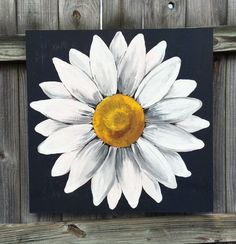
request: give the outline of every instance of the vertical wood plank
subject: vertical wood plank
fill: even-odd
[[[119,28],[120,29],[124,28],[125,29],[134,28],[134,29],[143,27],[144,7],[144,0],[112,0],[114,1],[107,0],[103,0],[103,28],[106,29],[115,29]]]
[[[45,0],[17,0],[17,21],[18,33],[20,34],[24,34],[26,30],[45,29],[47,30],[58,29],[58,5],[57,0],[49,0],[51,1]]]
[[[20,98],[19,96],[20,128],[20,154],[21,176],[21,222],[48,221],[57,221],[61,220],[61,215],[49,214],[29,214],[29,187],[28,176],[29,172],[28,163],[28,147],[27,132],[28,134],[27,126],[28,122],[27,117],[27,87],[26,68],[25,64],[19,64],[19,90]],[[45,0],[18,0],[17,5],[17,21],[18,33],[24,33],[28,29],[58,29],[58,4],[57,0],[53,0],[49,1]]]
[[[19,124],[18,101],[18,89],[17,64],[11,64],[1,63],[0,66],[0,200],[1,204],[0,213],[0,223],[15,223],[20,222],[20,190],[19,157]]]
[[[230,54],[227,59],[226,80],[226,196],[227,204],[226,208],[227,212],[236,212],[236,154],[236,109],[235,105],[236,101],[236,87],[235,83],[236,77],[236,54]],[[230,0],[228,2],[228,25],[236,25],[236,18],[235,14],[236,6],[236,1]]]
[[[186,24],[186,26],[192,26],[196,27],[199,26],[213,26],[226,25],[227,23],[227,1],[225,0],[187,0]]]
[[[0,212],[0,223],[15,223],[20,222],[20,187],[19,152],[19,124],[18,101],[18,88],[17,65],[13,64],[1,63],[0,66],[0,201],[1,205]],[[4,0],[0,2],[0,34],[9,35],[16,33],[16,20],[15,9],[16,11],[15,1]]]
[[[16,7],[15,0],[1,0],[0,3],[0,33],[6,35],[12,35],[16,33]]]
[[[225,133],[225,79],[226,59],[222,56],[217,56],[214,67],[215,74],[213,84],[213,130],[213,183],[214,205],[214,212],[225,212],[226,208],[226,197],[225,192],[226,188],[225,181],[225,159],[226,155],[225,144],[226,140]],[[223,25],[227,23],[227,1],[223,0],[211,0],[207,1],[203,0],[187,0],[186,13],[186,26],[192,27],[203,26],[210,26]]]
[[[210,126],[213,126],[213,183],[214,187],[213,191],[214,195],[214,212],[226,212],[226,199],[225,188],[226,190],[225,175],[226,170],[225,167],[225,145],[226,141],[225,128],[225,89],[227,60],[225,56],[218,54],[214,56],[214,66],[213,73],[214,71],[213,88],[213,124]]]
[[[63,30],[66,29],[99,29],[100,14],[99,10],[100,6],[100,4],[99,0],[89,0],[91,1],[83,0],[75,0],[71,1],[63,0],[59,0],[59,28]]]
[[[146,0],[145,3],[145,15],[144,24],[145,28],[158,28],[179,27],[184,27],[185,25],[185,19],[186,1],[184,0],[178,0],[174,1],[164,0],[159,1],[153,0]]]

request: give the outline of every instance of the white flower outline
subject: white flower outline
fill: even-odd
[[[51,172],[51,176],[60,176],[69,173],[68,180],[65,189],[66,193],[73,192],[91,179],[91,186],[94,205],[98,205],[107,197],[109,208],[115,209],[123,192],[131,208],[137,208],[142,189],[158,203],[162,201],[161,189],[159,183],[173,189],[177,187],[176,176],[188,178],[191,174],[178,152],[186,152],[201,149],[205,144],[190,133],[209,127],[209,122],[193,114],[201,108],[202,104],[200,100],[188,97],[198,84],[193,80],[181,79],[176,80],[181,66],[181,59],[175,56],[163,62],[167,45],[166,41],[161,41],[147,53],[143,34],[137,34],[128,46],[122,33],[118,31],[108,47],[99,36],[94,35],[90,51],[90,57],[75,49],[71,49],[69,53],[70,64],[57,58],[53,58],[54,65],[62,82],[50,81],[40,83],[40,87],[49,99],[32,102],[29,106],[49,118],[35,126],[35,131],[47,137],[38,147],[38,152],[44,154],[62,154],[56,161]],[[91,123],[95,107],[102,101],[104,97],[114,95],[117,91],[134,98],[145,110],[146,125],[140,138],[128,148],[117,148],[104,144],[95,134]]]

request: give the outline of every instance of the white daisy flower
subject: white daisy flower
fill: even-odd
[[[163,62],[167,45],[165,41],[161,41],[146,54],[144,35],[140,34],[136,35],[128,46],[121,32],[117,32],[113,39],[108,47],[99,36],[95,35],[91,45],[89,57],[77,50],[71,49],[69,53],[70,64],[57,58],[53,58],[54,65],[62,82],[52,81],[42,82],[40,86],[49,99],[32,102],[30,106],[44,115],[48,118],[36,126],[35,130],[47,138],[38,146],[38,152],[44,154],[62,154],[55,163],[51,172],[51,176],[59,176],[69,173],[68,180],[64,189],[65,193],[71,193],[90,180],[94,205],[98,205],[107,197],[108,204],[111,210],[116,207],[123,192],[129,204],[134,209],[138,204],[142,189],[158,203],[162,201],[160,184],[172,189],[177,188],[176,176],[188,178],[191,174],[178,152],[186,152],[201,149],[205,144],[190,133],[209,127],[209,122],[192,114],[201,108],[202,104],[200,100],[188,97],[197,85],[194,80],[180,79],[176,80],[181,66],[181,61],[179,57],[173,57]]]

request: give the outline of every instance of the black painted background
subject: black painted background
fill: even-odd
[[[30,212],[51,212],[60,213],[64,212],[93,213],[101,213],[112,212],[115,214],[141,212],[189,213],[206,212],[211,212],[213,207],[212,160],[212,126],[194,134],[204,141],[206,145],[202,150],[181,154],[188,168],[192,173],[191,178],[185,178],[177,177],[178,188],[173,190],[161,186],[163,196],[163,200],[159,205],[155,202],[143,191],[137,208],[131,210],[123,195],[115,211],[109,210],[106,199],[97,207],[93,206],[90,186],[90,182],[80,188],[71,194],[65,194],[63,190],[67,179],[68,175],[54,178],[50,176],[51,168],[59,155],[42,155],[37,152],[37,146],[45,138],[34,131],[34,127],[40,122],[46,118],[40,114],[28,107],[29,129],[29,142],[30,198]],[[137,33],[143,33],[145,37],[147,51],[149,50],[161,40],[166,40],[167,44],[166,59],[175,56],[179,56],[182,60],[181,70],[178,78],[193,79],[197,81],[198,85],[196,89],[191,96],[202,100],[203,106],[196,114],[212,122],[212,29],[204,28],[205,29],[139,30],[126,30],[122,31],[128,44]],[[116,31],[112,30],[100,31],[85,31],[27,31],[27,62],[28,84],[28,99],[29,103],[33,101],[47,98],[38,86],[40,82],[51,80],[59,81],[57,73],[52,62],[52,57],[57,57],[67,61],[70,48],[75,48],[83,52],[88,55],[93,35],[97,34],[109,45]]]

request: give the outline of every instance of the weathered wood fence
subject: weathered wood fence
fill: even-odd
[[[236,0],[92,0],[0,0],[0,166],[0,222],[5,224],[0,225],[0,243],[29,243],[33,242],[44,243],[170,243],[202,243],[229,242],[236,243],[236,169],[236,28],[231,26],[236,26]],[[127,219],[115,216],[83,216],[63,214],[29,214],[27,143],[27,106],[25,52],[24,37],[25,30],[32,29],[91,29],[154,28],[200,27],[214,26],[214,56],[213,107],[214,157],[214,214],[193,216],[144,216],[135,216]]]

